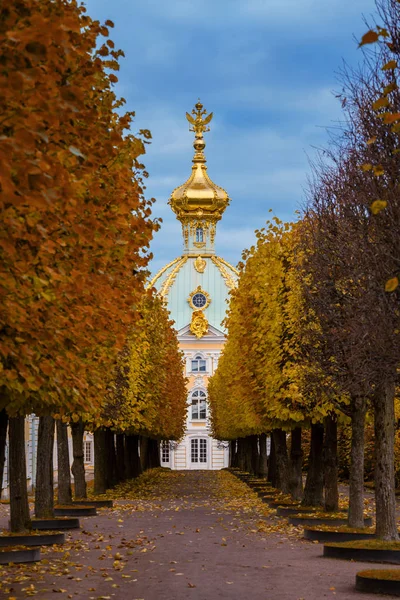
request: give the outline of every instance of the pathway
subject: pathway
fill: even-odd
[[[0,568],[0,599],[35,597],[41,600],[57,599],[114,600],[244,600],[271,600],[376,599],[375,595],[357,593],[354,589],[355,573],[372,565],[321,558],[322,546],[301,540],[301,529],[288,526],[285,520],[277,517],[247,487],[228,472],[197,471],[175,472],[159,470],[148,472],[137,483],[120,486],[114,508],[98,510],[98,516],[81,519],[81,529],[68,535],[68,544],[42,550],[42,561],[32,566],[23,565]],[[0,523],[4,528],[8,517],[3,505]]]

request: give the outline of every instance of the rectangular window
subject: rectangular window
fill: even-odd
[[[169,443],[168,441],[164,441],[163,440],[161,449],[162,449],[161,457],[161,461],[164,463],[169,463],[170,459],[170,450]]]
[[[196,373],[199,372],[206,372],[206,360],[198,358],[191,361],[191,370]]]
[[[202,419],[206,419],[206,403],[205,399],[201,399],[200,402],[199,418]]]
[[[205,439],[200,439],[200,445],[199,462],[202,463],[206,463],[207,461],[207,440]]]
[[[89,463],[92,462],[92,442],[90,441],[85,441],[84,446],[84,457],[85,462]]]
[[[198,439],[192,439],[191,442],[191,462],[194,463],[198,463],[199,456],[198,453]]]

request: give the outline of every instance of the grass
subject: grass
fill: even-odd
[[[388,541],[376,539],[372,539],[370,540],[360,540],[345,542],[335,542],[325,543],[325,545],[335,547],[355,549],[380,550],[387,550],[400,551],[400,541]]]
[[[400,581],[400,569],[373,569],[371,570],[367,570],[358,572],[357,575],[361,577],[372,579],[392,581]]]
[[[359,528],[351,528],[346,525],[341,525],[337,526],[320,524],[322,525],[316,525],[314,526],[310,525],[305,527],[305,529],[309,530],[338,532],[355,533],[370,533],[375,534],[375,528],[371,527]]]
[[[11,532],[8,530],[3,529],[0,533],[0,537],[26,536],[35,536],[54,535],[60,533],[58,532],[54,532],[54,530],[44,531],[46,530],[28,530],[20,532]]]
[[[348,515],[345,513],[333,513],[319,512],[315,512],[313,513],[294,515],[290,515],[295,518],[313,519],[311,518],[318,519],[333,519],[331,520],[340,519],[347,519]]]

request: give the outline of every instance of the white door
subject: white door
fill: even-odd
[[[207,439],[203,438],[192,438],[191,441],[190,451],[191,461],[191,469],[208,469],[207,460]]]

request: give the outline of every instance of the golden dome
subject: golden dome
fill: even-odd
[[[218,221],[231,200],[226,191],[214,183],[207,174],[206,160],[204,154],[205,142],[203,138],[203,132],[209,131],[208,123],[212,120],[213,112],[206,116],[207,111],[203,110],[203,106],[199,100],[192,112],[193,118],[188,112],[185,116],[192,126],[188,129],[196,134],[193,145],[195,152],[193,160],[192,172],[188,180],[180,186],[174,189],[169,200],[169,204],[179,220],[185,221],[189,218],[209,218],[213,221]]]

